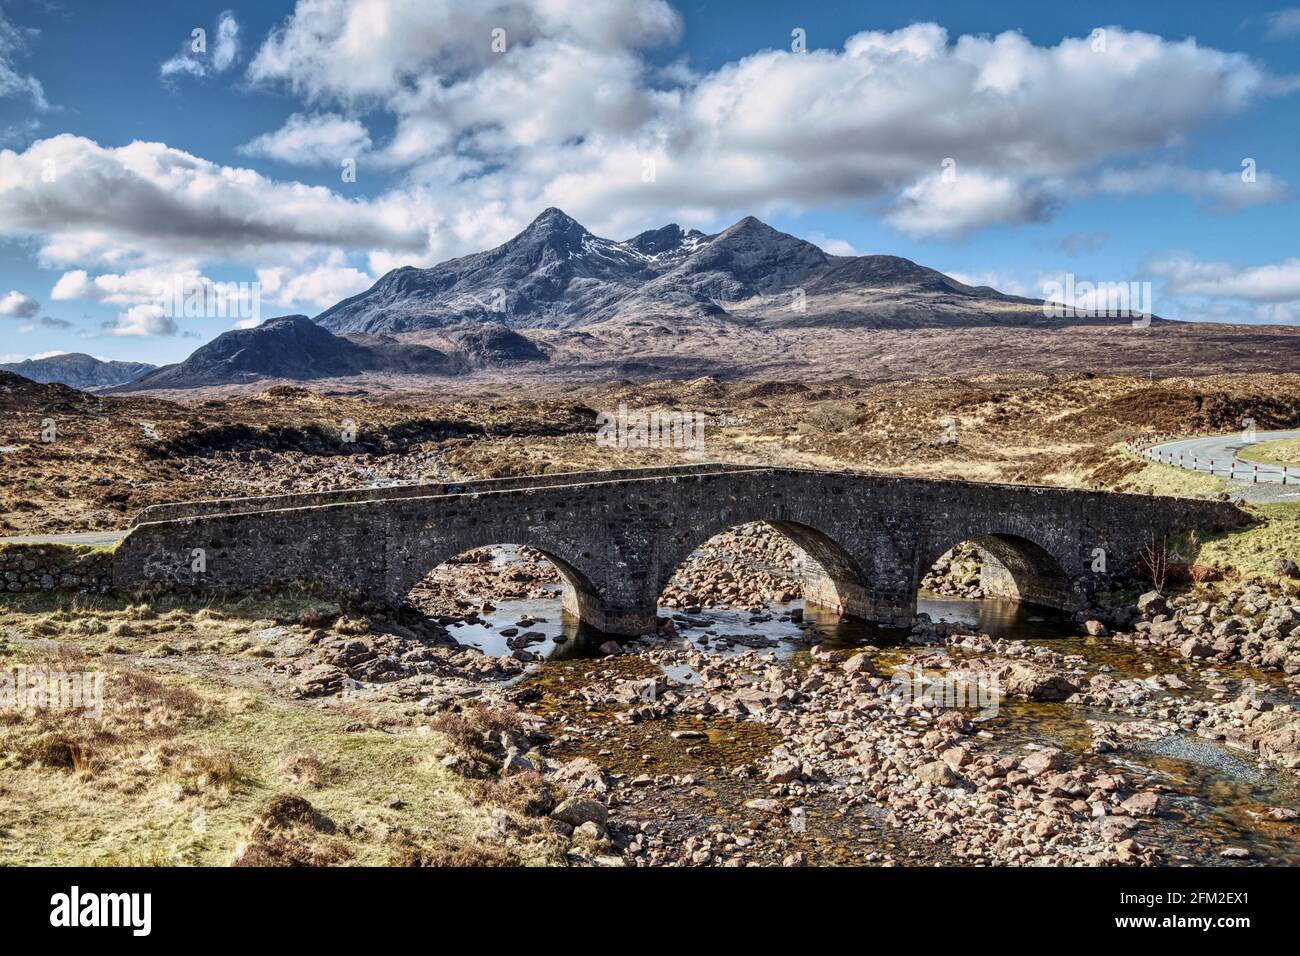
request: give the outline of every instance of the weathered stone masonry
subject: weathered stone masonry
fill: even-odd
[[[47,544],[10,544],[0,548],[0,590],[11,592],[28,592],[58,590],[76,590],[88,592],[105,592],[112,586],[112,554],[109,550],[84,546],[67,546]]]
[[[907,623],[914,614],[916,589],[925,571],[950,545],[974,539],[985,552],[986,584],[992,591],[1062,608],[1077,606],[1108,577],[1093,570],[1097,549],[1103,550],[1107,574],[1130,568],[1150,539],[1186,529],[1220,530],[1245,525],[1249,517],[1228,503],[1083,491],[781,469],[708,465],[563,475],[309,495],[295,495],[161,507],[144,512],[116,552],[113,583],[121,588],[166,582],[205,589],[232,590],[276,582],[319,581],[337,590],[398,602],[433,567],[470,548],[506,543],[534,546],[556,562],[565,580],[565,608],[594,626],[613,633],[636,634],[654,628],[657,598],[679,565],[707,538],[742,523],[765,520],[802,546],[826,571],[808,590],[809,600],[852,615],[890,623]],[[191,570],[198,549],[206,570]]]

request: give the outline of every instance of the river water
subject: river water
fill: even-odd
[[[1160,846],[1171,864],[1222,864],[1219,851],[1227,846],[1248,848],[1253,864],[1300,865],[1294,825],[1269,818],[1271,808],[1300,808],[1300,785],[1294,772],[1260,767],[1250,755],[1185,732],[1131,746],[1119,753],[1091,754],[1089,720],[1132,721],[1133,716],[1075,704],[1036,702],[1007,697],[981,727],[994,735],[988,746],[1014,753],[1030,743],[1056,746],[1101,769],[1123,772],[1143,788],[1161,790],[1161,815],[1138,836],[1144,844]],[[1177,660],[1151,651],[1078,635],[1077,626],[1054,612],[1001,600],[965,600],[922,594],[917,609],[937,621],[961,622],[995,638],[1020,641],[1088,659],[1090,671],[1105,666],[1114,678],[1150,678],[1153,656],[1157,674],[1176,672],[1192,686],[1185,693],[1204,699],[1235,695],[1237,682],[1252,678],[1274,702],[1295,702],[1278,680],[1262,673],[1225,668],[1212,675],[1218,690],[1200,672],[1179,670]],[[872,645],[882,650],[880,661],[887,665],[892,649],[905,647],[907,632],[817,612],[798,601],[759,612],[707,609],[689,616],[676,609],[661,609],[661,615],[673,616],[682,630],[679,638],[711,654],[733,654],[755,648],[796,664],[809,651],[808,632],[815,632],[825,644],[848,647]],[[555,598],[501,603],[479,623],[451,627],[454,638],[494,656],[511,653],[503,628],[543,635],[527,649],[540,658],[534,669],[555,662],[593,655],[607,638],[563,617],[557,587]],[[669,676],[688,681],[693,676],[682,668]],[[790,616],[791,609],[806,615],[802,626]]]

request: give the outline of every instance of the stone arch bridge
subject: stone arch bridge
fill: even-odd
[[[528,545],[544,553],[562,572],[565,609],[596,628],[615,634],[638,634],[654,629],[658,597],[684,559],[711,536],[743,523],[765,520],[805,550],[822,568],[807,583],[807,600],[838,612],[884,623],[907,624],[913,618],[919,581],[936,559],[957,542],[972,540],[984,551],[984,586],[991,593],[1067,610],[1081,606],[1114,573],[1131,568],[1154,538],[1189,529],[1224,530],[1249,523],[1248,516],[1227,502],[782,468],[704,464],[196,502],[153,506],[140,513],[114,555],[114,582],[120,589],[156,585],[230,591],[278,582],[315,581],[336,591],[398,602],[434,567],[467,549],[498,544]]]

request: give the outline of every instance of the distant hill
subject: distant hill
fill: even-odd
[[[68,353],[15,363],[0,364],[0,370],[15,373],[36,382],[44,384],[57,383],[80,389],[96,389],[124,384],[157,367],[148,363],[101,360],[83,353]]]
[[[11,411],[39,411],[84,413],[97,410],[102,402],[97,396],[57,383],[39,383],[18,374],[0,370],[0,410]]]
[[[147,389],[182,389],[254,382],[267,379],[307,380],[353,376],[365,373],[390,373],[429,376],[454,374],[464,369],[464,360],[426,346],[400,342],[384,336],[336,336],[301,314],[270,319],[255,327],[228,331],[195,351],[186,361],[159,368],[113,391],[135,391]]]

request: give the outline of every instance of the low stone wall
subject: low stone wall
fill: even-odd
[[[0,592],[15,593],[61,590],[103,593],[112,589],[112,549],[48,544],[21,544],[0,547]]]

